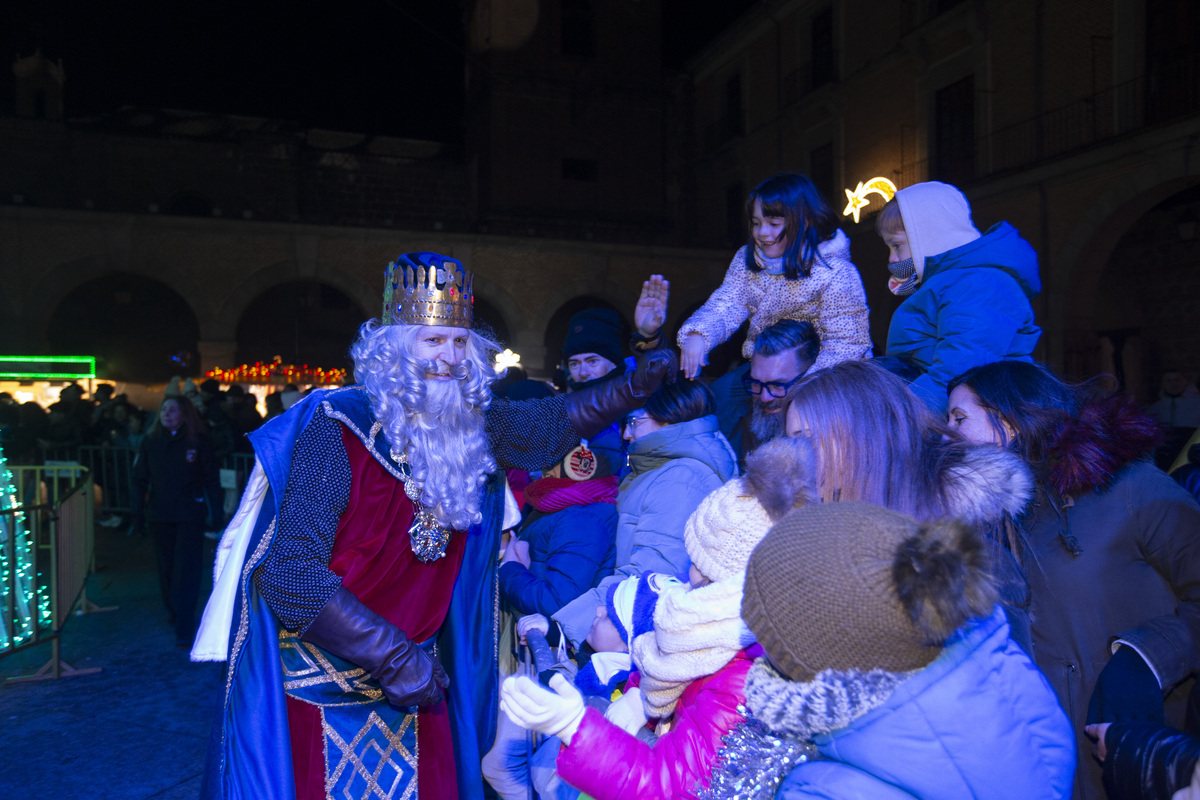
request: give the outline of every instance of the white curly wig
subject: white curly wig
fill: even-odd
[[[367,390],[375,417],[381,424],[392,449],[406,453],[413,480],[421,487],[420,504],[432,512],[441,524],[460,531],[480,521],[481,486],[497,467],[489,449],[484,426],[484,414],[491,401],[491,385],[496,379],[492,355],[500,349],[496,343],[470,330],[465,360],[448,369],[453,380],[429,380],[427,372],[446,372],[446,366],[414,357],[413,348],[424,327],[415,325],[382,325],[373,319],[362,326],[350,353],[355,363],[355,377]]]

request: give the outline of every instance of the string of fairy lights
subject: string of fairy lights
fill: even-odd
[[[35,636],[38,628],[51,625],[51,614],[49,588],[34,571],[34,537],[28,527],[25,513],[19,510],[18,491],[1,446],[0,448],[0,619],[0,653],[20,646]]]

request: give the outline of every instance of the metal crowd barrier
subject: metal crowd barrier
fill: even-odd
[[[131,513],[133,492],[132,471],[137,449],[124,447],[86,445],[76,447],[47,449],[44,454],[46,466],[62,467],[78,465],[88,468],[96,489],[98,511],[104,515]]]
[[[81,446],[74,448],[59,448],[46,451],[47,467],[62,470],[82,466],[88,470],[96,487],[97,513],[103,515],[131,513],[133,506],[133,464],[138,452],[135,448],[104,446]],[[234,508],[253,468],[255,457],[253,453],[234,453],[221,458],[221,487],[232,491]]]
[[[4,534],[3,548],[8,568],[0,577],[4,637],[0,644],[0,656],[49,640],[52,646],[51,658],[35,674],[6,679],[10,683],[100,672],[100,668],[76,669],[61,659],[61,632],[75,605],[91,606],[86,597],[86,581],[94,560],[93,484],[88,470],[80,466],[10,467],[18,497],[46,498],[49,502],[19,503],[16,507],[0,511],[0,533]]]
[[[132,473],[133,463],[138,452],[135,448],[104,446],[80,446],[78,450],[78,461],[89,470],[94,484],[99,488],[98,497],[98,510],[105,514],[131,513],[133,507],[132,500],[133,490]]]
[[[220,475],[221,486],[225,494],[224,511],[228,519],[236,510],[247,481],[255,462],[255,455],[251,453],[234,453],[223,457],[221,466]]]

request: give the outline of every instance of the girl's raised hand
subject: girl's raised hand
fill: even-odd
[[[682,348],[681,367],[684,376],[689,379],[695,379],[699,374],[702,367],[708,363],[704,338],[700,334],[692,333],[686,338]]]
[[[650,338],[659,331],[665,322],[669,298],[669,282],[660,275],[652,275],[643,285],[642,291],[635,309],[634,322],[639,334],[644,338]]]

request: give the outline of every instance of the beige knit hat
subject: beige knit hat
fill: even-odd
[[[923,525],[908,516],[860,501],[811,505],[788,514],[765,537],[749,559],[741,614],[777,669],[791,680],[808,681],[824,669],[910,671],[930,664],[950,634],[969,619],[990,613],[996,598],[986,546],[976,532],[955,521]]]
[[[781,438],[769,442],[747,455],[745,475],[728,482],[702,500],[685,525],[685,546],[694,565],[706,577],[715,583],[745,570],[750,554],[772,525],[792,509],[815,501],[815,456],[810,442],[803,438]]]
[[[684,534],[686,548],[693,564],[704,576],[715,582],[744,571],[754,548],[770,529],[772,521],[763,507],[750,491],[744,479],[735,478],[705,497],[687,521]]]

